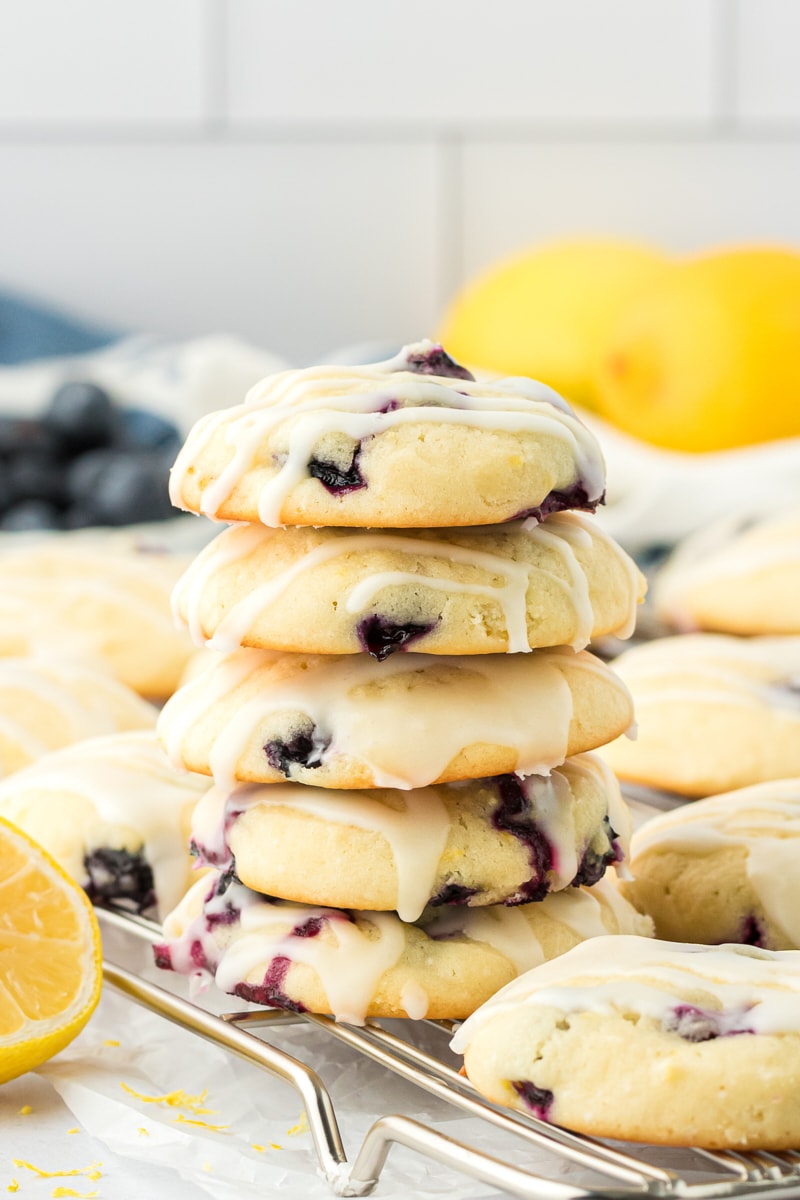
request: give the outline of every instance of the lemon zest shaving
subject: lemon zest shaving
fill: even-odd
[[[253,1143],[251,1146],[252,1149],[258,1152],[265,1152],[266,1147],[262,1145]]]
[[[309,1131],[309,1127],[305,1110],[303,1110],[297,1123],[287,1131],[289,1136],[295,1136]]]
[[[12,1179],[11,1183],[7,1185],[7,1191],[12,1192],[17,1192],[19,1189],[19,1183],[16,1179]]]
[[[210,1162],[207,1160],[202,1163],[202,1170],[205,1172],[210,1174],[213,1173],[213,1168]]]
[[[179,1112],[175,1118],[176,1123],[188,1124],[194,1126],[198,1126],[216,1132],[220,1132],[230,1129],[229,1125],[215,1125],[202,1120],[188,1118]]]
[[[147,1128],[143,1127],[138,1127],[137,1131],[139,1136],[150,1136],[150,1132]]]
[[[89,1193],[81,1193],[67,1187],[55,1187],[51,1193],[52,1200],[58,1200],[63,1197],[78,1197],[84,1200],[90,1200],[98,1195],[98,1191],[93,1191]]]
[[[120,1080],[120,1086],[129,1094],[147,1103],[164,1104],[169,1107],[180,1108],[197,1115],[208,1114],[213,1114],[218,1110],[202,1107],[207,1097],[207,1089],[196,1095],[187,1094],[182,1088],[159,1096],[149,1096],[135,1090]]]
[[[29,1115],[32,1111],[32,1107],[28,1104],[21,1107],[18,1111],[18,1115]]]
[[[113,1039],[105,1039],[102,1045],[109,1047],[119,1047],[121,1044],[119,1040]]]
[[[270,1143],[271,1148],[275,1150],[282,1150],[282,1146],[280,1144],[274,1143]]]
[[[85,1176],[91,1180],[101,1179],[101,1172],[97,1169],[103,1164],[96,1162],[87,1167],[83,1168],[55,1171],[46,1171],[24,1160],[14,1159],[13,1164],[18,1167],[26,1169],[43,1178]]]
[[[77,1134],[81,1131],[79,1127],[73,1127],[68,1130],[67,1133],[71,1135]]]

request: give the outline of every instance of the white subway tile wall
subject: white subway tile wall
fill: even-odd
[[[5,0],[0,13],[0,283],[102,323],[182,337],[225,329],[301,363],[346,343],[393,342],[434,333],[446,303],[463,281],[498,258],[545,239],[581,234],[606,234],[660,243],[677,251],[742,241],[800,242],[800,4],[795,0],[493,0],[189,0]]]

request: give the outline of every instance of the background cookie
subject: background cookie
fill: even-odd
[[[699,629],[746,635],[771,634],[800,634],[800,510],[788,511],[781,509],[756,521],[721,523],[686,540],[658,573],[653,590],[653,609],[662,620],[680,629]]]
[[[4,582],[0,598],[0,655],[62,657],[65,653],[106,667],[115,677],[141,694],[161,699],[173,692],[193,647],[184,630],[176,629],[170,610],[170,591],[190,560],[187,555],[148,551],[147,544],[129,534],[77,532],[26,540],[19,546],[13,539],[0,541],[0,576]]]
[[[106,673],[74,662],[50,662],[39,659],[0,658],[0,777],[10,774],[50,751],[90,737],[128,730],[154,728],[158,710]]]
[[[537,967],[502,990],[458,1030],[451,1046],[464,1056],[468,1077],[488,1098],[588,1135],[666,1144],[743,1149],[787,1149],[800,1145],[800,1108],[796,1102],[800,1072],[800,952],[773,953],[748,947],[701,947],[629,937],[584,942],[556,960]]]
[[[174,771],[150,730],[89,739],[44,757],[0,783],[0,814],[15,823],[43,846],[96,901],[122,901],[140,912],[156,903],[162,914],[174,906],[192,882],[192,861],[188,851],[191,811],[209,782],[203,777]]]
[[[800,774],[800,700],[795,683],[800,675],[800,638],[757,638],[744,640],[711,634],[666,638],[637,646],[613,660],[612,666],[628,686],[634,699],[637,739],[619,738],[599,751],[621,779],[697,797]]]
[[[533,514],[538,519],[565,508],[595,508],[604,495],[604,466],[597,442],[560,396],[542,384],[521,377],[480,383],[431,342],[408,346],[389,362],[361,367],[320,366],[273,375],[251,390],[245,403],[204,417],[191,431],[172,471],[170,492],[174,505],[223,520],[302,525],[399,528],[493,524]]]
[[[573,889],[520,908],[450,909],[438,911],[417,924],[402,923],[395,913],[355,913],[270,900],[244,888],[227,876],[212,875],[198,882],[164,923],[165,943],[154,948],[158,966],[193,976],[213,976],[222,990],[256,1002],[297,1011],[331,1012],[340,1020],[362,1025],[367,1016],[457,1019],[467,1015],[505,983],[536,963],[563,952],[583,939],[619,932],[648,933],[653,926],[603,880],[591,889]]]
[[[630,830],[627,812],[614,777],[598,758],[583,754],[547,776],[505,776],[456,784],[444,784],[401,792],[389,789],[335,792],[292,784],[238,787],[231,794],[215,787],[200,800],[192,820],[192,842],[201,862],[235,870],[238,879],[258,892],[299,902],[354,909],[396,910],[404,921],[417,921],[426,905],[459,904],[479,905],[529,903],[571,885],[594,885],[610,865],[626,857]]]
[[[619,884],[624,895],[640,910],[652,915],[659,938],[711,944],[739,942],[775,950],[800,949],[800,877],[796,868],[800,851],[800,777],[753,786],[710,798],[651,819],[636,831],[632,840],[631,879]]]
[[[594,518],[566,513],[552,515],[543,526],[519,522],[506,526],[440,531],[392,532],[294,528],[270,530],[256,525],[234,526],[224,531],[198,556],[174,590],[175,614],[187,624],[196,643],[228,651],[244,645],[306,653],[343,654],[367,651],[380,658],[403,647],[438,654],[478,654],[525,651],[531,647],[568,645],[581,650],[593,636],[612,631],[627,637],[633,630],[636,607],[644,592],[644,580],[628,556],[602,532]]]
[[[158,732],[173,764],[212,775],[222,787],[232,787],[235,781],[275,783],[286,779],[327,788],[380,787],[415,788],[436,782],[514,772],[545,772],[568,757],[606,742],[630,727],[634,713],[628,692],[610,669],[587,653],[558,648],[519,655],[452,657],[412,654],[398,655],[381,664],[369,655],[314,656],[242,649],[217,661],[174,694],[160,714]]]

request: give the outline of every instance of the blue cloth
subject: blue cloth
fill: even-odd
[[[120,332],[91,326],[34,301],[30,301],[5,292],[0,292],[0,364],[10,365],[22,363],[30,360],[86,353],[110,344],[124,335]]]

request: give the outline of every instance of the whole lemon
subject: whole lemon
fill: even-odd
[[[626,432],[659,446],[684,451],[713,451],[800,434],[800,253],[781,248],[755,247],[708,253],[677,262],[650,282],[622,316],[601,359],[597,377],[600,413]]]
[[[595,407],[594,384],[597,359],[619,314],[640,288],[669,261],[660,251],[638,244],[613,240],[575,239],[533,248],[491,268],[464,287],[445,314],[440,337],[451,355],[477,369],[494,373],[529,375],[550,385],[571,401],[590,407]]]

